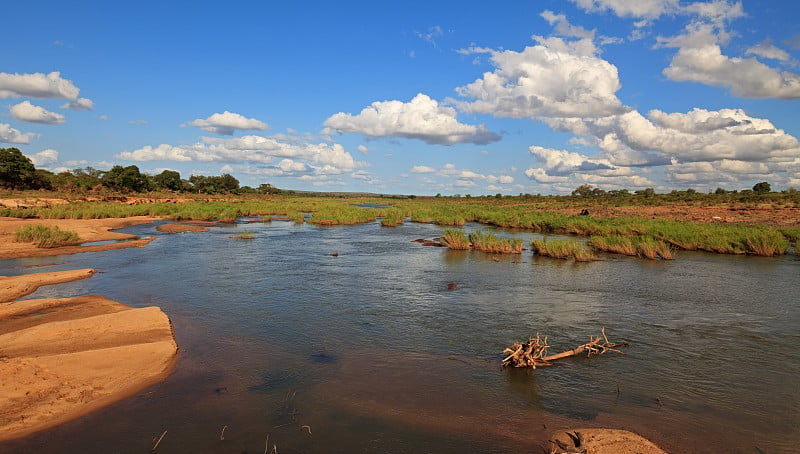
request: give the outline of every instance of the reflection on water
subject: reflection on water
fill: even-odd
[[[567,427],[604,426],[634,430],[675,452],[791,452],[800,441],[800,355],[796,350],[800,312],[795,296],[800,277],[797,257],[763,258],[681,253],[675,261],[649,261],[615,257],[592,263],[576,263],[522,255],[500,255],[421,246],[410,240],[440,236],[442,228],[422,223],[382,229],[378,224],[330,228],[275,222],[246,224],[256,239],[244,241],[229,238],[244,227],[226,224],[203,234],[164,235],[150,225],[130,227],[124,232],[159,238],[144,248],[49,258],[0,261],[0,275],[92,267],[102,271],[90,279],[41,289],[28,298],[100,294],[133,306],[159,305],[173,320],[182,357],[169,380],[132,398],[77,420],[22,440],[0,444],[0,452],[144,452],[152,448],[152,439],[169,430],[158,451],[180,453],[224,453],[263,452],[267,433],[281,452],[539,452],[552,431]],[[498,366],[503,347],[537,333],[547,336],[554,352],[569,349],[598,334],[603,326],[612,340],[631,343],[623,355],[566,359],[554,367],[530,370],[504,370]],[[539,234],[497,232],[529,241]],[[47,263],[59,263],[30,270],[23,267]]]

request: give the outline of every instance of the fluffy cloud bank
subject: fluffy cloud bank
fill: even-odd
[[[39,106],[33,105],[27,100],[18,104],[11,106],[9,110],[10,114],[17,120],[31,122],[46,124],[60,124],[65,122],[65,118],[63,115],[49,111]]]
[[[654,185],[651,180],[637,174],[630,168],[612,166],[609,160],[602,158],[594,158],[563,150],[558,150],[537,146],[530,146],[529,151],[539,165],[528,168],[525,173],[529,178],[539,183],[552,185],[560,191],[568,191],[581,184],[590,184],[610,188],[619,189],[635,187],[644,187]]]
[[[659,110],[650,110],[648,119],[636,110],[622,115],[589,120],[561,119],[552,119],[547,122],[557,129],[571,132],[594,139],[594,143],[601,148],[611,164],[627,166],[662,165],[672,162],[720,161],[725,159],[755,162],[770,160],[790,159],[800,153],[800,146],[796,138],[775,127],[769,120],[751,117],[740,109],[723,109],[715,111],[696,108],[687,113],[666,113]]]
[[[775,127],[769,120],[749,116],[742,109],[723,109],[715,111],[696,108],[686,113],[668,113],[658,110],[651,110],[646,117],[637,111],[596,119],[546,119],[552,128],[580,135],[579,143],[596,146],[602,151],[591,158],[578,153],[533,146],[529,149],[539,165],[528,169],[526,175],[539,183],[564,184],[571,182],[598,184],[607,187],[641,187],[652,183],[651,175],[659,170],[672,185],[708,185],[712,187],[749,179],[766,179],[789,183],[793,175],[800,171],[800,144],[796,138]],[[569,189],[561,185],[560,190]]]
[[[65,108],[87,110],[93,108],[93,102],[88,99],[79,97],[80,91],[71,81],[62,78],[60,72],[52,72],[48,74],[39,73],[23,74],[0,73],[0,98],[16,98],[23,97],[53,99],[65,99],[73,101],[61,107]]]
[[[463,143],[486,144],[500,140],[498,135],[490,131],[483,125],[477,126],[459,123],[456,118],[456,112],[453,108],[442,106],[435,100],[420,92],[408,103],[395,100],[391,101],[375,102],[365,108],[356,116],[341,112],[329,117],[324,124],[327,128],[326,133],[359,133],[373,138],[388,137],[397,137],[421,140],[429,144],[448,145]]]
[[[268,128],[267,124],[256,119],[251,118],[247,118],[239,114],[226,111],[222,113],[215,113],[206,119],[197,119],[187,123],[186,125],[197,127],[207,132],[222,135],[232,135],[237,130],[264,130]]]
[[[310,143],[299,141],[286,141],[271,137],[250,135],[237,138],[227,139],[204,137],[201,142],[190,145],[173,145],[163,144],[156,147],[146,146],[133,151],[120,153],[117,158],[130,161],[214,162],[266,165],[272,164],[271,168],[284,173],[281,174],[309,172],[319,174],[338,174],[367,166],[362,162],[357,162],[340,144]]]
[[[508,50],[491,52],[491,61],[496,69],[470,84],[455,89],[459,95],[472,101],[456,103],[460,110],[472,113],[489,113],[499,117],[520,118],[562,117],[601,117],[622,113],[628,110],[615,95],[621,87],[617,68],[607,61],[597,57],[597,50],[590,38],[570,41],[555,37],[548,38],[534,37],[538,45],[526,47],[522,52]],[[563,24],[563,18],[555,16],[546,16],[545,19]],[[572,34],[592,33],[584,30],[569,29]]]

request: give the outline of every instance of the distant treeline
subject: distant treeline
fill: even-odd
[[[239,181],[229,173],[215,176],[192,175],[187,179],[183,179],[178,171],[165,170],[155,176],[142,173],[137,166],[114,166],[108,171],[87,167],[56,173],[43,169],[36,169],[32,161],[16,148],[0,148],[0,187],[11,190],[46,190],[69,193],[93,191],[105,189],[121,193],[143,193],[153,191],[167,191],[206,194],[276,194],[330,197],[374,197],[400,199],[414,199],[416,195],[404,195],[331,192],[317,192],[282,190],[268,183],[261,184],[256,188],[241,186]],[[521,193],[517,196],[500,194],[476,196],[456,194],[451,196],[436,194],[435,198],[467,199],[484,198],[517,198],[529,201],[561,200],[586,201],[613,205],[631,203],[639,205],[656,205],[663,202],[712,200],[719,201],[723,200],[744,202],[764,200],[797,199],[798,191],[793,187],[779,193],[773,192],[769,181],[756,183],[751,189],[728,190],[720,188],[708,193],[699,192],[691,188],[683,190],[673,190],[667,193],[656,193],[654,187],[631,191],[626,189],[606,190],[586,184],[580,185],[568,196]]]
[[[229,173],[215,176],[192,175],[187,179],[182,179],[179,171],[165,170],[155,176],[142,173],[136,165],[124,166],[117,165],[106,171],[88,167],[57,173],[44,169],[36,169],[32,161],[16,148],[0,148],[0,186],[6,189],[17,190],[48,190],[62,192],[84,192],[103,188],[122,193],[139,193],[162,190],[209,194],[232,194],[251,193],[274,194],[283,192],[269,184],[263,184],[256,188],[241,186],[239,181]]]

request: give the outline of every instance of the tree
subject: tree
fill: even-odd
[[[13,189],[30,189],[35,179],[35,167],[31,160],[22,154],[18,148],[0,148],[0,185],[6,188]]]
[[[103,176],[102,183],[109,188],[124,192],[142,192],[149,189],[149,181],[146,175],[142,174],[137,166],[133,165],[125,167],[116,165]]]
[[[261,184],[258,188],[257,191],[262,194],[279,194],[283,191],[282,190],[276,187],[275,187],[268,183],[263,183],[265,184]]]
[[[238,190],[240,186],[240,181],[231,175],[226,173],[218,177],[213,177],[218,179],[218,183],[221,188],[221,192],[234,192]]]
[[[572,195],[574,196],[578,196],[587,197],[593,195],[593,186],[592,186],[588,184],[582,184],[573,191],[572,190]]]
[[[765,181],[764,182],[760,182],[755,184],[752,189],[755,192],[759,194],[765,194],[771,192],[771,184]]]
[[[239,181],[234,177],[229,174],[224,174],[221,176],[213,176],[209,177],[200,175],[194,175],[190,176],[189,181],[192,185],[193,189],[199,193],[215,194],[216,193],[228,193],[237,191],[239,188]]]
[[[169,190],[178,191],[182,189],[183,185],[179,172],[170,170],[164,170],[159,174],[152,177],[152,180],[156,186],[160,188]]]
[[[635,194],[639,195],[645,198],[652,198],[655,196],[655,192],[654,188],[646,188],[643,190],[637,190],[636,189]]]

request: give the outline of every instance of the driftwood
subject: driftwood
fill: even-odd
[[[552,355],[546,355],[547,351],[550,347],[547,343],[547,337],[541,338],[538,334],[527,341],[523,343],[515,343],[512,347],[504,349],[503,353],[507,355],[501,362],[504,367],[531,367],[533,368],[552,365],[552,361],[577,355],[587,351],[587,356],[602,354],[608,351],[613,351],[619,353],[623,353],[616,348],[627,346],[627,343],[612,343],[607,340],[604,328],[601,331],[602,337],[594,337],[590,336],[590,341],[571,350]]]

